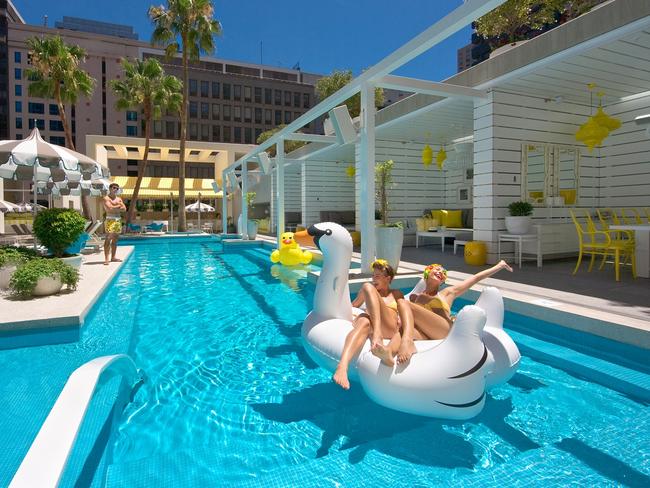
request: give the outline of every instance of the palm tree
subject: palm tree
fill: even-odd
[[[71,130],[66,117],[65,104],[75,104],[80,94],[89,99],[94,89],[95,81],[86,71],[80,68],[80,64],[85,61],[86,53],[84,49],[76,45],[67,45],[60,36],[49,36],[47,37],[35,37],[27,39],[32,68],[26,70],[27,77],[30,81],[28,92],[30,96],[48,99],[54,99],[57,103],[59,114],[64,130],[67,147],[75,151],[75,147]],[[82,208],[86,218],[92,218],[87,195],[82,197]]]
[[[180,80],[174,76],[166,75],[160,63],[154,58],[149,58],[144,61],[137,59],[132,63],[125,59],[121,60],[124,71],[125,80],[110,80],[110,86],[117,97],[116,110],[136,109],[142,113],[145,138],[145,146],[143,159],[139,165],[137,180],[126,218],[127,224],[132,221],[142,181],[148,162],[151,126],[152,122],[160,118],[164,110],[178,112],[182,99],[181,91],[182,87]]]
[[[183,98],[180,113],[180,144],[179,167],[179,231],[186,231],[185,202],[185,147],[187,135],[188,90],[189,61],[198,61],[201,53],[210,54],[214,52],[215,48],[214,36],[221,34],[221,24],[213,18],[214,8],[212,0],[167,0],[167,6],[151,6],[148,13],[154,25],[154,30],[152,36],[152,44],[163,45],[165,49],[167,57],[173,57],[181,50],[183,71]]]

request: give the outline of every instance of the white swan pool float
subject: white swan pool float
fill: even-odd
[[[368,340],[359,355],[350,363],[349,378],[358,380],[370,398],[383,406],[412,414],[451,419],[468,419],[480,413],[485,403],[485,391],[487,387],[508,381],[516,371],[520,358],[519,350],[503,328],[504,305],[500,292],[495,288],[485,288],[475,305],[467,305],[460,311],[448,336],[443,340],[415,341],[417,353],[412,356],[408,364],[388,367],[370,352],[370,345]],[[315,289],[313,309],[304,320],[302,331],[305,348],[312,359],[323,368],[334,371],[341,355],[347,334],[352,330],[352,310],[348,282],[348,274],[352,253],[352,239],[347,230],[335,223],[326,222],[312,225],[307,231],[323,254],[323,267]],[[425,288],[422,279],[412,292],[419,292]]]

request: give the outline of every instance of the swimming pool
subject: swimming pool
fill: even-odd
[[[313,287],[299,275],[294,286],[270,274],[269,249],[247,247],[225,252],[218,239],[194,238],[139,243],[117,279],[95,307],[79,343],[0,352],[6,383],[0,390],[0,398],[39,382],[39,375],[51,378],[43,392],[31,394],[23,405],[15,405],[0,415],[0,441],[12,440],[3,428],[8,424],[20,445],[14,451],[26,451],[33,437],[18,431],[45,416],[73,366],[99,354],[129,352],[147,377],[120,418],[92,484],[96,486],[151,486],[165,481],[171,486],[341,486],[383,485],[428,486],[459,484],[463,486],[569,484],[608,486],[650,484],[649,407],[637,398],[584,379],[579,372],[549,363],[535,353],[534,339],[517,329],[520,339],[532,345],[513,380],[491,391],[483,414],[467,422],[443,421],[394,412],[372,403],[355,383],[348,393],[329,382],[329,374],[310,361],[300,343],[300,324],[311,306]],[[102,429],[102,418],[92,418],[71,467],[78,475],[92,457],[93,433]],[[11,478],[13,462],[6,453],[0,455],[0,484]],[[107,392],[92,405],[93,410],[111,407]],[[561,354],[566,345],[543,344]],[[31,364],[27,375],[21,371],[21,364]],[[85,484],[92,479],[86,468]]]

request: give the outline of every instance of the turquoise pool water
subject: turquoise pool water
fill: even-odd
[[[469,421],[457,422],[423,418],[390,411],[371,402],[356,384],[346,393],[329,382],[329,374],[315,365],[305,354],[300,341],[300,324],[311,306],[313,287],[302,277],[272,276],[267,248],[224,249],[217,239],[196,239],[139,243],[112,287],[98,303],[79,343],[0,352],[9,384],[0,387],[0,398],[29,384],[47,384],[45,396],[33,393],[26,402],[0,414],[0,441],[11,440],[4,428],[9,425],[21,444],[11,453],[0,453],[0,486],[19,453],[29,447],[29,434],[16,434],[35,418],[44,417],[70,371],[90,357],[111,352],[129,352],[147,377],[118,421],[92,486],[303,486],[474,486],[507,485],[650,486],[650,418],[648,405],[633,394],[624,394],[588,380],[579,372],[536,356],[535,341],[514,325],[516,337],[529,345],[519,371],[509,383],[491,390],[483,414]],[[78,473],[87,461],[93,433],[101,428],[101,419],[92,419],[73,463]],[[34,372],[16,380],[22,360],[31,363]],[[568,346],[544,343],[544,347],[560,353]],[[110,404],[108,399],[98,401],[100,410]],[[80,476],[86,484],[93,476]]]

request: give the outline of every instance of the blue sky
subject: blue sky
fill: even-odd
[[[262,57],[264,64],[291,68],[297,61],[304,72],[328,73],[335,69],[352,69],[356,75],[363,69],[371,66],[434,23],[463,2],[459,0],[407,0],[403,2],[392,0],[329,0],[318,2],[310,0],[215,0],[216,16],[223,25],[223,36],[217,40],[216,56],[227,59],[258,63],[260,59],[260,40],[263,44]],[[52,26],[65,15],[132,25],[142,40],[149,40],[152,28],[146,14],[149,5],[164,3],[164,0],[54,0],[12,0],[28,24],[42,24],[44,15],[48,15],[48,24]],[[441,44],[400,69],[397,74],[433,80],[441,80],[456,73],[456,50],[470,41],[471,29],[467,27]]]

